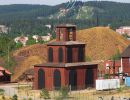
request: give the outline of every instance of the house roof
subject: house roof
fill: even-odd
[[[3,72],[1,71],[5,71],[5,73],[11,75],[12,73],[8,70],[0,66],[0,71],[3,75]]]
[[[10,71],[6,70],[5,71],[6,73],[10,75],[12,74]]]
[[[124,51],[121,56],[122,57],[130,57],[130,44]]]
[[[1,70],[0,72],[0,76],[3,76],[3,74]]]
[[[98,65],[98,62],[79,62],[75,63],[47,63],[35,65],[33,66],[38,67],[44,66],[47,67],[63,67],[61,68],[68,67],[75,67],[80,66],[93,65]]]
[[[63,25],[58,25],[57,28],[63,28],[68,27],[66,28],[76,27],[76,25],[68,24],[61,24]]]
[[[0,71],[4,71],[5,69],[4,68],[0,66]]]

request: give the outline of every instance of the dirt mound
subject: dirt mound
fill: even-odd
[[[16,81],[20,79],[19,78],[23,73],[29,69],[33,69],[35,64],[41,64],[45,62],[45,59],[41,58],[43,57],[35,56],[31,56],[27,58],[19,64],[20,65],[16,67],[14,73],[15,73],[12,78],[12,81]]]
[[[94,60],[102,60],[100,59],[104,60],[108,59],[113,55],[117,53],[117,51],[121,52],[128,46],[129,42],[128,40],[127,40],[123,37],[114,31],[106,27],[96,27],[88,29],[78,31],[77,38],[78,41],[81,41],[86,43],[86,56],[88,56],[92,58]]]
[[[35,64],[40,64],[46,62],[47,58],[47,49],[45,45],[41,44],[37,44],[33,45],[21,48],[20,49],[15,51],[13,54],[14,57],[17,63],[17,67],[16,65],[14,72],[15,73],[12,78],[12,82],[13,81],[19,80],[19,76],[20,78],[22,74],[23,76],[23,73],[29,69],[33,69]]]
[[[43,44],[34,44],[34,45],[23,47],[15,51],[13,54],[14,57],[19,57],[17,56],[24,57],[35,56],[35,55],[44,57],[45,55],[46,57],[47,52],[46,54],[47,51],[46,50],[47,46]]]

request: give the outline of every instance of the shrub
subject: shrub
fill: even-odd
[[[2,89],[0,89],[0,95],[3,95],[4,94],[4,90]]]
[[[61,94],[59,96],[54,99],[58,100],[62,100],[68,97],[69,93],[69,89],[66,87],[62,87],[59,92]]]
[[[60,90],[61,97],[64,98],[68,97],[69,89],[66,87],[62,87]]]
[[[49,91],[45,89],[42,89],[40,93],[40,97],[45,99],[49,99],[50,98]]]
[[[6,100],[5,95],[2,95],[2,100]]]
[[[18,100],[18,96],[15,94],[12,99],[13,100]]]
[[[109,79],[110,75],[109,74],[105,74],[104,77],[104,79]]]

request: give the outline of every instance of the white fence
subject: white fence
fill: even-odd
[[[99,79],[101,80],[96,80],[96,90],[102,90],[115,89],[120,88],[120,80],[118,79]]]

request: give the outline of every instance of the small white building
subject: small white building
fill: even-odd
[[[7,33],[9,28],[4,25],[0,25],[0,33]]]
[[[130,35],[130,26],[123,26],[121,27],[120,27],[117,29],[116,30],[117,33],[122,34],[120,35],[127,34],[129,37]]]

